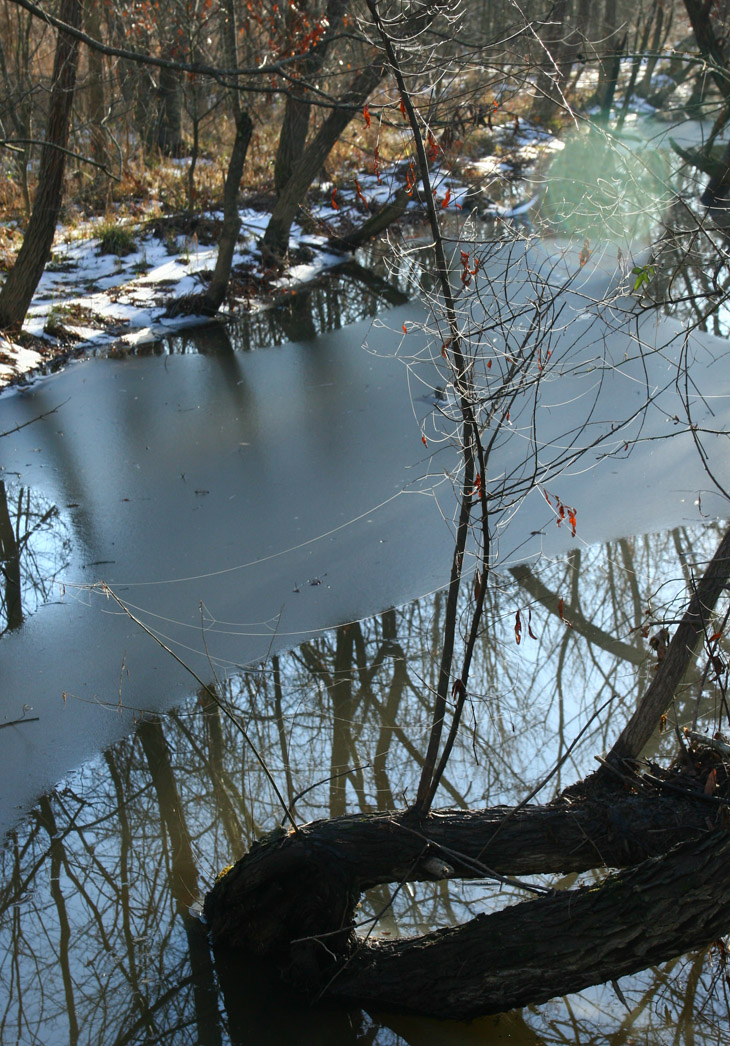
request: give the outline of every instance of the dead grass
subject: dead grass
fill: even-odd
[[[21,220],[25,209],[22,187],[10,169],[5,169],[0,177],[0,213],[5,221],[10,220]]]
[[[112,223],[138,223],[169,216],[209,213],[220,208],[227,162],[235,132],[230,118],[220,107],[201,127],[199,154],[194,173],[194,192],[191,200],[189,181],[189,159],[174,160],[140,150],[130,138],[116,181],[92,166],[69,162],[61,220],[64,240],[90,235],[89,221],[106,214]],[[320,175],[342,188],[354,189],[356,179],[405,161],[412,155],[411,137],[390,89],[386,87],[372,97],[367,114],[356,115],[329,156]],[[466,161],[510,152],[507,139],[494,133],[499,126],[520,126],[531,99],[525,90],[501,98],[499,110],[491,112],[495,97],[491,87],[484,88],[475,77],[473,84],[466,77],[462,85],[464,105],[454,103],[454,113],[434,125],[433,133],[446,167],[456,176]],[[260,103],[246,162],[242,189],[246,199],[271,206],[275,157],[284,104],[281,99]],[[0,183],[0,271],[13,265],[26,219],[23,190],[10,165]],[[315,108],[312,114],[310,134],[327,114]],[[31,198],[36,189],[31,175]],[[490,127],[482,115],[488,110]]]
[[[12,266],[23,239],[22,234],[19,229],[9,226],[3,222],[0,222],[0,271],[8,271]]]

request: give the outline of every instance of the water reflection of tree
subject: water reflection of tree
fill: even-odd
[[[224,355],[233,351],[252,351],[291,342],[301,342],[374,316],[390,305],[404,304],[408,299],[407,290],[412,290],[408,275],[390,274],[388,280],[352,259],[329,271],[325,277],[279,292],[278,297],[272,292],[274,307],[241,315],[238,322],[224,327],[208,326],[178,333],[165,340],[147,343],[136,350],[138,354],[182,354],[195,353]]]
[[[69,787],[42,800],[31,827],[14,833],[3,857],[2,933],[13,937],[11,951],[4,956],[3,982],[13,987],[2,1017],[3,1041],[66,1041],[55,1025],[65,1018],[68,1040],[115,1043],[171,1037],[174,1042],[219,1043],[216,995],[212,990],[212,963],[203,924],[189,913],[191,896],[197,896],[197,872],[184,815],[175,800],[176,786],[169,762],[165,758],[166,743],[156,723],[147,724],[136,741],[118,747],[83,782],[83,797]],[[39,867],[47,873],[42,881],[36,873]]]
[[[51,598],[55,579],[67,565],[70,549],[70,536],[57,508],[37,492],[17,484],[6,485],[4,479],[0,481],[0,634],[20,627],[26,617]]]
[[[648,300],[660,305],[671,315],[697,326],[701,330],[726,338],[730,330],[726,310],[716,305],[725,300],[730,290],[729,240],[730,218],[726,209],[705,209],[698,201],[699,187],[697,172],[688,172],[684,178],[681,192],[673,201],[664,220],[664,229],[652,252],[651,280],[644,287]]]
[[[187,708],[168,718],[144,721],[133,738],[118,745],[42,802],[29,822],[14,832],[2,856],[0,978],[8,995],[0,1013],[0,1034],[5,1041],[178,1042],[218,1043],[223,1040],[222,1008],[235,1028],[271,1030],[271,1041],[394,1041],[357,1014],[351,1021],[302,1012],[263,989],[262,978],[228,984],[218,998],[205,931],[190,907],[231,853],[238,854],[282,818],[268,785],[237,730],[203,689]],[[534,575],[552,597],[564,596],[564,619],[577,610],[571,629],[550,604],[507,577],[489,599],[470,721],[455,750],[448,786],[452,803],[512,801],[521,798],[584,726],[606,696],[617,692],[611,736],[631,707],[654,658],[641,631],[647,607],[656,626],[681,603],[687,586],[682,561],[690,549],[699,560],[714,546],[715,527],[616,542],[543,565]],[[433,683],[443,602],[439,595],[327,633],[261,667],[219,682],[217,694],[243,720],[290,799],[319,782],[295,801],[299,820],[400,804],[415,791],[428,716],[424,691]],[[704,952],[621,983],[633,1013],[627,1016],[608,986],[582,994],[579,1008],[571,1001],[524,1013],[522,1034],[557,1043],[601,1041],[608,1025],[619,1043],[639,1032],[664,1035],[668,1008],[676,1042],[690,1042],[695,1027],[726,1019],[723,982]],[[468,918],[498,902],[494,884],[443,882],[394,891],[381,887],[367,898],[361,919],[390,906],[377,931],[398,935]],[[573,753],[573,775],[584,773],[608,738],[600,719]],[[530,608],[534,635],[515,644],[514,613]],[[427,1041],[429,1024],[423,1022],[417,1041]],[[494,1021],[477,1022],[486,1037]],[[603,641],[618,636],[623,647]],[[730,1039],[726,1029],[712,1041]],[[679,712],[691,717],[691,702]]]

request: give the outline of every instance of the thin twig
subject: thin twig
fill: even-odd
[[[672,783],[647,772],[643,773],[643,779],[655,786],[679,795],[688,800],[695,800],[719,806],[730,807],[730,800],[718,795],[711,795],[704,792],[697,792]]]
[[[33,145],[43,148],[51,148],[81,162],[101,169],[108,177],[117,182],[121,182],[121,178],[113,173],[106,164],[95,160],[90,157],[53,142],[44,139],[22,138],[0,138],[0,146],[16,152],[15,147],[19,145]]]
[[[54,407],[27,421],[17,425],[9,430],[0,433],[0,438],[16,432],[54,413],[69,401],[68,397],[66,400]]]
[[[730,745],[722,740],[710,737],[694,730],[685,729],[684,736],[713,749],[719,753],[726,756],[730,756]]]
[[[35,716],[33,717],[25,717],[18,719],[2,723],[0,723],[0,729],[11,726],[18,725],[22,723],[39,721],[41,717]]]
[[[461,446],[464,460],[464,471],[457,533],[447,594],[442,651],[429,739],[420,777],[414,807],[423,816],[429,811],[454,742],[463,704],[458,702],[450,733],[440,760],[438,758],[447,706],[448,689],[453,667],[458,602],[474,497],[477,462],[481,491],[482,523],[485,535],[482,557],[482,574],[485,581],[489,543],[486,512],[486,484],[485,465],[479,430],[472,405],[473,391],[469,367],[463,353],[462,339],[438,215],[431,184],[428,160],[416,111],[402,71],[393,40],[378,10],[377,0],[365,0],[375,27],[382,41],[385,53],[400,94],[402,107],[410,125],[424,192],[424,200],[433,240],[431,247],[434,253],[436,274],[443,300],[443,306],[449,333],[448,343],[462,420]],[[483,591],[478,598],[472,621],[471,635],[458,684],[460,694],[466,692],[471,652],[478,628],[484,597]]]
[[[363,770],[371,767],[372,763],[366,763],[335,773],[312,784],[295,795],[290,804],[290,808],[292,811],[299,800],[309,792],[319,786],[330,782],[343,776]]]
[[[271,785],[284,811],[286,817],[290,822],[295,832],[299,830],[279,789],[261,754],[248,733],[236,717],[208,684],[169,647],[164,643],[138,618],[132,613],[110,587],[107,583],[101,582],[97,587],[108,597],[112,598],[126,615],[148,635],[197,681],[211,699],[240,732],[249,746]]]

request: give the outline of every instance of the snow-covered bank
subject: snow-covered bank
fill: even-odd
[[[140,223],[100,219],[79,230],[58,229],[54,251],[35,294],[20,336],[13,340],[0,336],[0,388],[17,381],[54,361],[117,343],[122,352],[160,339],[184,327],[209,322],[200,316],[167,316],[169,302],[202,290],[216,262],[220,212],[191,217],[169,215]],[[374,173],[364,172],[317,185],[306,213],[306,229],[295,223],[291,230],[288,268],[282,273],[265,268],[258,245],[270,218],[269,211],[247,206],[240,211],[241,227],[228,296],[229,308],[221,312],[222,319],[267,308],[286,291],[314,280],[343,260],[343,253],[332,247],[331,240],[363,223],[372,213],[391,202],[398,188],[409,182],[409,164],[400,163]],[[504,178],[509,166],[506,153],[501,160],[491,156],[486,165],[470,161],[456,165],[476,181],[471,186],[439,160],[431,170],[431,183],[442,214],[463,223],[474,213],[501,221],[525,221],[523,197],[514,196],[526,187]],[[551,135],[526,123],[509,133],[510,151],[523,168],[542,154],[560,149],[562,144]],[[411,199],[406,210],[406,222],[422,220],[423,184],[410,172]],[[121,231],[127,245],[117,253],[105,246],[105,232]],[[530,208],[540,197],[528,191]],[[500,143],[507,131],[501,128]]]
[[[55,356],[63,357],[76,347],[83,349],[118,343],[128,349],[161,338],[185,326],[204,324],[203,316],[166,317],[167,306],[172,299],[200,290],[214,265],[217,251],[215,245],[200,243],[197,236],[171,233],[164,239],[145,229],[138,233],[130,230],[136,248],[123,256],[103,252],[99,237],[59,243],[41,280],[20,337],[14,341],[4,338],[0,342],[0,385],[5,385],[40,367]],[[306,246],[309,261],[293,265],[285,276],[265,280],[256,246],[268,216],[254,211],[242,211],[243,233],[234,260],[234,268],[246,272],[265,289],[275,290],[311,280],[342,259],[342,255],[328,248],[324,236],[304,236],[299,228],[294,230],[292,254],[301,253]],[[267,307],[262,293],[256,298],[246,295],[246,310]]]

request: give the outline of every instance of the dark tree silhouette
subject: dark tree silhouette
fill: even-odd
[[[56,47],[49,113],[46,128],[45,142],[41,155],[37,189],[31,216],[21,249],[14,265],[0,291],[0,329],[16,329],[22,324],[49,257],[62,201],[64,171],[78,60],[79,40],[59,30]],[[82,0],[63,0],[60,10],[61,20],[76,29],[80,28],[82,20]]]

